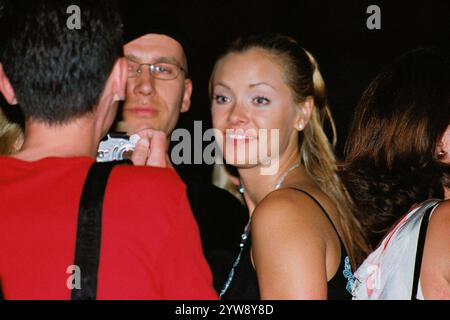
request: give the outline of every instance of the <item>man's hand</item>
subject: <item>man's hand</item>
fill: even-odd
[[[138,132],[137,133],[141,138],[137,144],[135,150],[132,155],[131,159],[134,165],[139,166],[149,166],[165,168],[166,167],[172,167],[172,166],[167,153],[168,148],[167,141],[167,137],[164,132],[151,129],[145,129]]]

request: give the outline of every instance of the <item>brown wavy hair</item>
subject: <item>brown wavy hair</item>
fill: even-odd
[[[433,197],[443,198],[443,168],[440,164],[436,151],[437,146],[450,122],[450,71],[447,57],[434,49],[417,49],[400,57],[378,74],[365,91],[357,106],[345,149],[345,159],[342,169],[341,176],[356,205],[355,214],[361,222],[367,238],[372,246],[376,246],[395,222],[409,210],[412,205]]]
[[[352,201],[339,177],[336,159],[334,153],[334,146],[336,142],[336,132],[334,123],[328,103],[325,84],[317,63],[313,55],[300,46],[293,38],[278,34],[260,34],[238,39],[233,42],[219,59],[230,53],[242,53],[253,49],[262,50],[271,55],[284,71],[285,81],[290,88],[296,103],[303,102],[311,95],[314,99],[314,106],[310,120],[305,128],[299,135],[299,146],[302,160],[308,173],[321,189],[325,193],[332,199],[337,208],[343,231],[342,238],[353,266],[358,267],[369,251],[361,226],[353,214],[353,205]],[[333,142],[331,143],[324,131],[324,124],[327,120],[333,130]]]

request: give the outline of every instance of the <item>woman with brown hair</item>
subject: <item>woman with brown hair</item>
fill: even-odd
[[[365,261],[355,274],[353,294],[356,299],[450,299],[450,201],[441,202],[449,188],[448,182],[450,141],[450,66],[447,57],[431,49],[420,49],[408,53],[400,57],[377,76],[365,91],[356,110],[355,117],[346,146],[346,162],[343,168],[343,179],[355,203],[355,211],[373,247],[378,247]]]
[[[365,91],[355,112],[354,118],[346,144],[345,159],[342,174],[345,184],[355,203],[355,213],[362,225],[372,247],[376,247],[387,232],[397,220],[415,204],[430,198],[443,198],[441,162],[450,162],[449,145],[444,146],[442,140],[450,122],[448,63],[442,55],[429,48],[411,52],[397,59],[395,63],[387,67],[373,80]]]
[[[359,224],[352,214],[352,204],[337,174],[337,168],[332,146],[324,132],[323,123],[326,119],[333,123],[328,106],[323,80],[314,57],[301,47],[291,38],[281,35],[269,34],[240,39],[234,42],[216,63],[210,82],[213,124],[222,152],[227,163],[237,168],[240,176],[244,197],[249,209],[250,220],[243,236],[240,254],[221,293],[223,299],[347,299],[351,297],[346,291],[346,282],[343,273],[345,263],[349,269],[349,257],[356,268],[368,251]],[[278,170],[272,174],[264,174],[263,169],[273,162],[277,162]],[[267,140],[264,132],[277,133]]]

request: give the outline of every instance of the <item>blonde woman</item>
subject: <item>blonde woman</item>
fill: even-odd
[[[19,125],[9,122],[8,120],[0,109],[0,155],[9,155],[13,153],[19,149],[22,143],[23,139],[22,131]]]
[[[269,34],[236,40],[216,63],[210,81],[213,123],[226,162],[238,168],[244,197],[249,209],[250,220],[242,238],[241,251],[221,293],[222,299],[351,299],[350,294],[346,290],[346,279],[343,272],[350,269],[350,260],[356,268],[368,251],[360,226],[351,213],[352,204],[336,173],[336,164],[331,144],[326,137],[322,125],[326,117],[332,122],[327,103],[324,84],[314,58],[289,37]],[[278,132],[278,152],[269,148],[268,156],[261,155],[261,129]],[[273,175],[262,175],[262,170],[269,161],[277,161],[280,169]],[[247,153],[258,157],[246,156],[244,162],[236,160],[236,155]],[[271,147],[274,141],[266,144]]]

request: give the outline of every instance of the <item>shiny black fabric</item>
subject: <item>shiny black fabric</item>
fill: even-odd
[[[226,293],[222,297],[223,300],[260,300],[260,293],[257,279],[257,275],[251,261],[251,233],[245,245],[239,265],[235,269],[235,273],[232,281]],[[341,261],[337,272],[334,276],[328,283],[328,300],[351,300],[352,296],[346,289],[347,280],[344,276],[343,273],[345,265],[346,250],[340,238],[341,248]],[[336,230],[329,216],[325,210],[316,199],[309,194],[299,189],[294,189],[304,193],[317,203]]]

